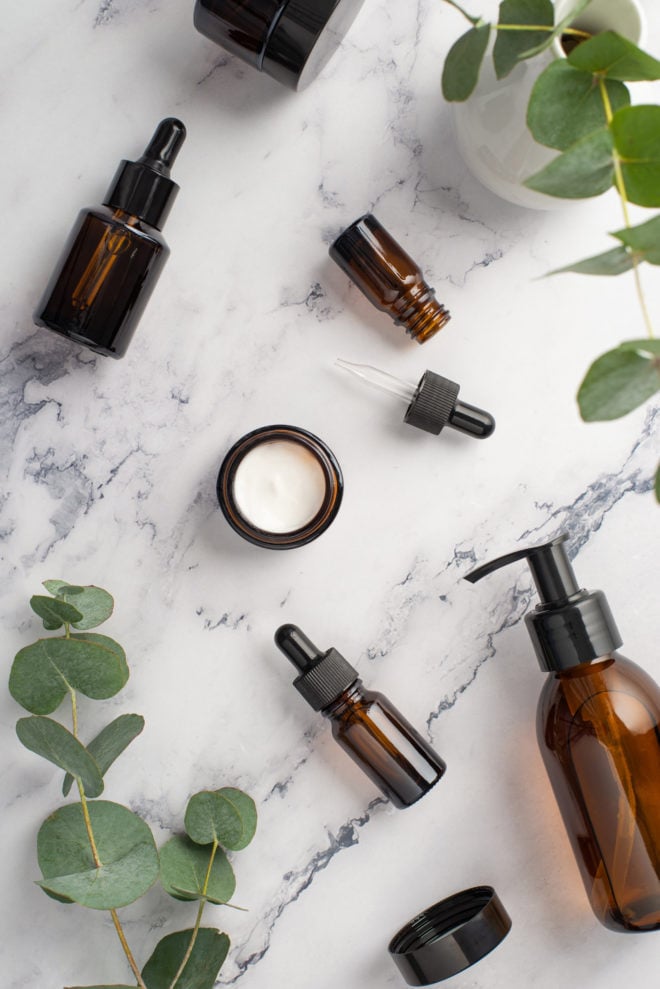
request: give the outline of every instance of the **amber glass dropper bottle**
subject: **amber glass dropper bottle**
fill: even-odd
[[[160,231],[179,189],[170,178],[170,169],[186,136],[184,124],[174,118],[161,120],[143,156],[137,161],[121,161],[102,206],[81,211],[46,290],[34,314],[34,322],[104,355],[119,358],[124,356],[137,325],[169,254],[169,249]]]
[[[450,318],[449,312],[436,300],[434,289],[427,284],[419,267],[372,214],[366,214],[354,222],[334,241],[329,250],[330,256],[342,269],[376,308],[389,314],[397,325],[402,325],[407,333],[420,344],[424,343],[446,325]]]
[[[286,624],[277,629],[275,643],[293,664],[300,675],[293,682],[297,690],[314,709],[332,722],[332,733],[338,743],[397,808],[409,807],[427,793],[445,772],[446,764],[383,694],[364,689],[356,671],[334,647],[322,653],[296,625]]]
[[[599,920],[611,930],[636,932],[660,930],[660,689],[644,671],[615,651],[622,642],[603,592],[580,589],[566,552],[565,534],[547,544],[514,552],[487,563],[466,577],[472,583],[500,568],[526,558],[542,602],[525,619],[541,669],[550,674],[540,696],[537,720],[538,742],[592,907]]]

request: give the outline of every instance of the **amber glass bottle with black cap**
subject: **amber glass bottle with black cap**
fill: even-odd
[[[402,325],[411,338],[421,344],[433,337],[450,320],[450,313],[435,297],[435,290],[427,284],[419,266],[372,214],[366,214],[358,219],[339,235],[329,249],[330,256],[349,277],[376,308],[389,314],[397,325]]]
[[[178,119],[168,118],[160,122],[144,154],[136,161],[121,161],[102,206],[81,211],[46,290],[34,314],[34,322],[104,355],[119,358],[124,356],[137,325],[169,254],[169,249],[160,231],[179,189],[170,178],[170,170],[186,134],[184,125]]]
[[[331,721],[333,736],[338,743],[397,808],[409,807],[426,794],[445,772],[446,766],[443,760],[384,695],[364,688],[355,668],[334,648],[321,652],[296,625],[287,624],[279,627],[274,641],[298,671],[294,686],[312,708]]]
[[[541,669],[549,673],[539,701],[537,721],[538,741],[593,910],[600,921],[611,930],[637,932],[660,930],[660,690],[648,674],[616,651],[622,641],[603,592],[580,589],[566,552],[564,534],[547,544],[515,551],[488,563],[466,576],[473,583],[498,568],[526,559],[542,602],[525,619]]]

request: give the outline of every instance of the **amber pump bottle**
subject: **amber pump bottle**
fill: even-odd
[[[179,189],[170,178],[170,169],[186,136],[185,126],[178,119],[168,118],[160,122],[143,156],[137,162],[122,160],[101,207],[81,211],[46,290],[34,314],[34,322],[104,355],[119,358],[123,357],[169,253],[169,249],[160,231]]]
[[[426,282],[419,267],[372,214],[367,214],[355,221],[334,241],[329,250],[330,256],[351,279],[376,308],[389,314],[397,325],[402,325],[407,333],[420,344],[424,343],[439,331],[450,320],[450,313],[436,300],[434,290]]]
[[[427,793],[445,772],[446,764],[383,694],[364,689],[356,671],[333,647],[322,653],[296,625],[287,624],[279,627],[275,635],[275,643],[300,672],[293,685],[312,707],[331,720],[333,736],[339,744],[395,806],[401,808],[410,806]]]
[[[614,651],[622,642],[603,592],[580,589],[565,551],[566,534],[549,543],[517,551],[485,564],[466,577],[473,583],[498,568],[526,558],[542,602],[525,619],[541,668],[550,674],[539,699],[537,726],[539,744],[593,910],[600,921],[611,930],[636,932],[660,930],[660,689],[644,671]]]

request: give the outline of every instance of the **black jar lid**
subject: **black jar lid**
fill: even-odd
[[[266,47],[263,62],[263,70],[285,85],[296,90],[304,89],[322,70],[338,48],[365,0],[288,0],[271,34]]]
[[[511,920],[494,889],[489,886],[480,886],[461,891],[431,906],[404,925],[392,939],[388,948],[390,955],[408,984],[414,986],[425,986],[445,980],[465,970],[492,951],[506,936],[511,928]]]

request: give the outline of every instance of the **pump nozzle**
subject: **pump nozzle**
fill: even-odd
[[[530,568],[541,602],[525,619],[541,668],[547,671],[559,671],[602,657],[621,645],[621,639],[604,594],[600,591],[589,592],[579,587],[565,548],[569,536],[564,533],[547,543],[513,552],[497,558],[472,571],[464,578],[473,584],[498,569],[522,559],[526,560]]]
[[[495,559],[474,570],[464,578],[473,584],[498,569],[525,558],[530,567],[540,599],[544,603],[555,603],[571,597],[580,591],[578,583],[567,555],[565,545],[569,536],[564,532],[555,539],[545,544],[512,552]]]

